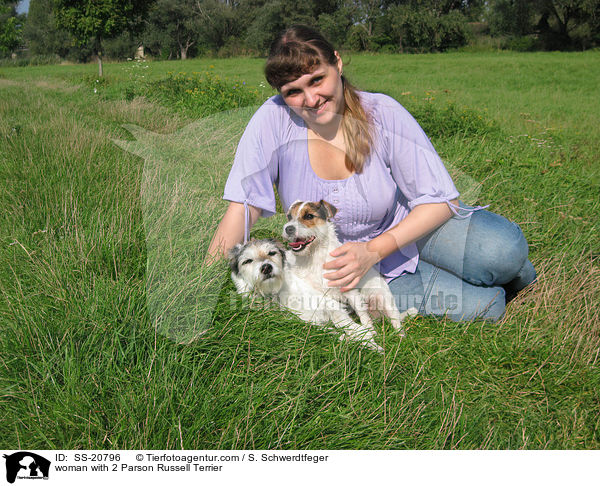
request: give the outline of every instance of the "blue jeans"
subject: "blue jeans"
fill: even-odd
[[[417,243],[420,255],[419,263],[414,274],[404,274],[390,282],[389,286],[396,299],[400,312],[415,306],[422,315],[446,316],[454,321],[471,320],[478,318],[495,321],[504,316],[506,300],[534,281],[537,275],[528,257],[528,246],[520,227],[501,216],[484,210],[477,210],[465,219],[455,216]]]

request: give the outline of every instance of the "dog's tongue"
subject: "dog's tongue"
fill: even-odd
[[[298,241],[290,242],[289,241],[289,246],[293,248],[298,248],[304,245],[307,242],[304,240],[296,240]]]
[[[314,239],[314,237],[312,237],[308,239],[296,239],[295,241],[291,242],[288,243],[291,248],[295,250],[304,247]]]

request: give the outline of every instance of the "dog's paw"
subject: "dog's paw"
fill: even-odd
[[[384,354],[384,349],[371,339],[361,340],[350,336],[346,334],[339,335],[339,341],[345,341],[347,340],[356,343],[380,354]]]
[[[402,323],[407,317],[417,315],[418,311],[416,308],[412,307],[405,311],[400,313],[398,319],[392,319],[392,324],[393,326],[401,337],[405,337],[405,332]]]
[[[366,346],[367,347],[372,350],[380,354],[384,354],[384,348],[380,346],[373,342],[371,343],[367,343]]]

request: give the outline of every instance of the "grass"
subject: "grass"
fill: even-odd
[[[237,140],[253,108],[199,114],[173,100],[155,97],[149,87],[179,73],[208,73],[248,87],[260,101],[271,93],[262,83],[262,60],[240,59],[108,64],[106,81],[95,83],[95,65],[51,66],[0,69],[0,170],[4,184],[0,196],[0,417],[0,447],[7,449],[83,448],[164,449],[263,448],[588,449],[600,446],[600,335],[598,241],[600,168],[595,140],[599,139],[598,52],[520,54],[352,55],[344,71],[363,89],[386,92],[405,104],[420,121],[458,180],[481,182],[473,197],[523,226],[540,283],[509,304],[505,318],[500,323],[460,323],[419,317],[409,320],[403,341],[386,324],[379,332],[387,354],[379,356],[300,321],[283,310],[239,301],[223,265],[208,269],[201,264],[206,245],[226,204],[220,199]],[[276,234],[284,221],[279,215],[259,223],[253,232],[258,237]]]

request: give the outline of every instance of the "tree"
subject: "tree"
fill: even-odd
[[[149,13],[146,31],[143,38],[146,45],[150,48],[150,52],[158,52],[161,57],[165,57],[167,51],[169,59],[175,56],[186,60],[191,49],[196,48],[202,21],[198,6],[199,2],[195,0],[156,0]]]
[[[536,25],[536,29],[549,49],[577,47],[582,48],[590,41],[598,38],[598,19],[600,15],[600,0],[539,0],[535,1],[537,11],[540,16]]]
[[[54,0],[31,0],[23,35],[30,54],[35,55],[46,55],[55,54],[63,58],[67,57],[71,54],[72,46],[72,39],[68,33],[59,29],[56,25],[52,8]]]
[[[236,7],[231,1],[209,0],[158,0],[153,6],[150,11],[144,35],[144,42],[151,52],[157,53],[161,57],[173,57],[174,52],[183,60],[195,51],[212,49],[217,50],[225,45],[231,37],[240,37],[242,30],[235,13]]]
[[[507,34],[515,36],[524,36],[533,32],[535,9],[534,2],[524,2],[512,0],[495,0],[491,5],[491,9],[489,22],[492,35],[500,35]]]
[[[102,59],[102,42],[106,39],[114,38],[126,30],[134,31],[139,28],[142,19],[150,5],[152,0],[54,0],[54,11],[58,25],[71,33],[80,46],[92,41],[98,60],[99,76],[103,76]]]
[[[351,30],[354,24],[354,19],[356,16],[355,11],[351,5],[342,5],[340,8],[330,13],[323,13],[318,16],[318,27],[321,33],[335,46],[339,48],[346,46],[348,34]]]
[[[490,5],[490,27],[493,35],[536,36],[546,49],[564,49],[593,47],[600,44],[600,0],[534,0],[530,2],[523,2],[519,0],[491,0]]]
[[[20,46],[22,40],[23,16],[18,15],[16,12],[16,6],[17,2],[9,1],[0,1],[0,55],[4,56],[9,55]]]
[[[377,21],[384,13],[385,2],[381,0],[358,0],[354,2],[357,13],[357,20],[363,27],[366,31],[367,37],[371,37],[373,34],[373,29]]]

